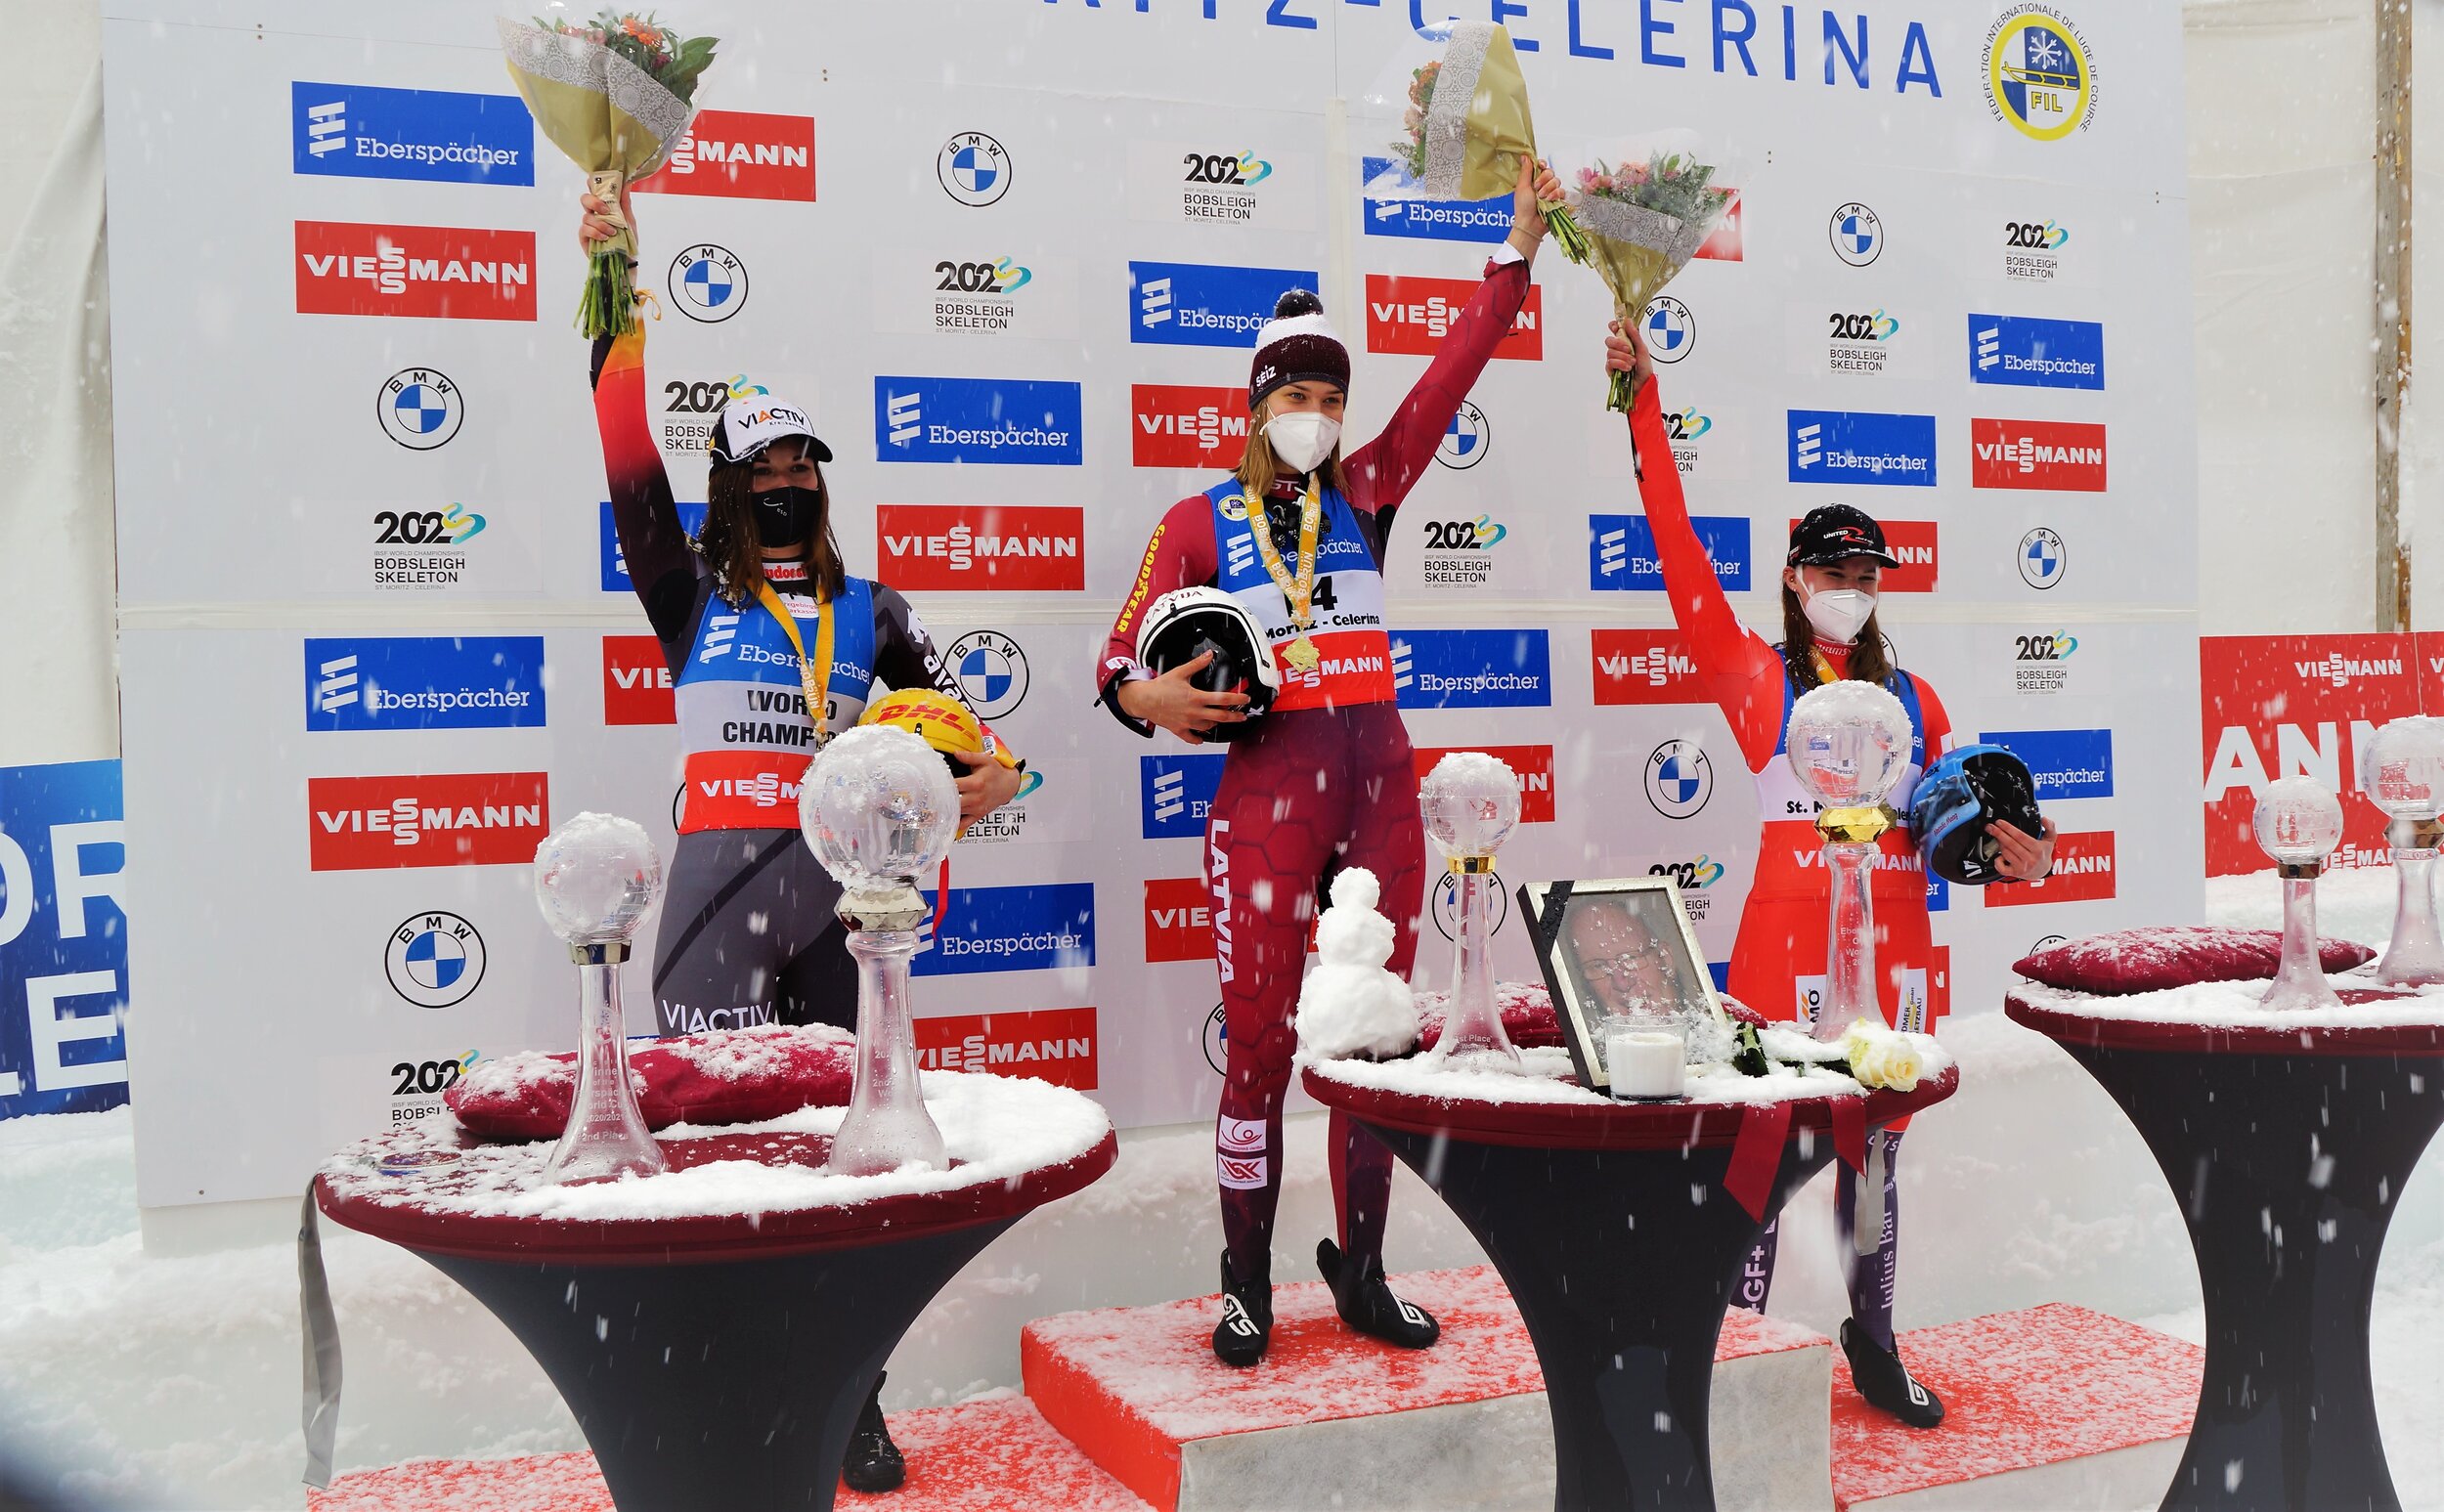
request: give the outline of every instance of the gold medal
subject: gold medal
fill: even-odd
[[[1307,633],[1314,625],[1312,603],[1323,514],[1318,484],[1311,477],[1301,509],[1296,566],[1286,563],[1272,540],[1270,523],[1261,507],[1251,508],[1248,524],[1257,545],[1260,561],[1287,601],[1294,638],[1277,653],[1292,671],[1310,674],[1321,666],[1321,653]]]

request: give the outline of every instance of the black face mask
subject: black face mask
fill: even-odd
[[[823,497],[820,490],[792,485],[752,495],[755,524],[760,544],[772,548],[799,544],[808,540],[822,519]]]

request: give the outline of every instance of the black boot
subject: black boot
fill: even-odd
[[[1422,1349],[1433,1345],[1439,1337],[1439,1323],[1422,1309],[1394,1295],[1376,1259],[1352,1264],[1331,1239],[1319,1242],[1317,1257],[1319,1270],[1332,1289],[1340,1318],[1355,1330],[1402,1348]]]
[[[1876,1344],[1853,1319],[1844,1319],[1840,1339],[1852,1370],[1855,1386],[1863,1400],[1911,1428],[1930,1429],[1942,1423],[1945,1409],[1942,1399],[1912,1376],[1897,1354]]]
[[[880,1391],[887,1373],[878,1377],[873,1394],[860,1412],[843,1460],[842,1481],[851,1490],[868,1494],[892,1491],[899,1488],[905,1480],[905,1460],[891,1439],[880,1404]]]
[[[1245,1279],[1239,1276],[1228,1249],[1221,1256],[1223,1316],[1212,1336],[1212,1351],[1223,1363],[1237,1367],[1251,1366],[1261,1361],[1267,1349],[1273,1320],[1269,1273]]]

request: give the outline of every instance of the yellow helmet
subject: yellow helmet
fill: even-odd
[[[860,725],[890,725],[914,733],[942,755],[956,775],[965,775],[968,769],[951,753],[982,754],[988,749],[984,732],[975,713],[958,701],[930,688],[891,692],[867,706],[858,721]]]

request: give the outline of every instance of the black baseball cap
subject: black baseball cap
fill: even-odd
[[[1830,504],[1813,509],[1792,529],[1786,566],[1828,565],[1850,557],[1865,555],[1889,567],[1901,565],[1889,549],[1883,530],[1871,516],[1849,504]]]

